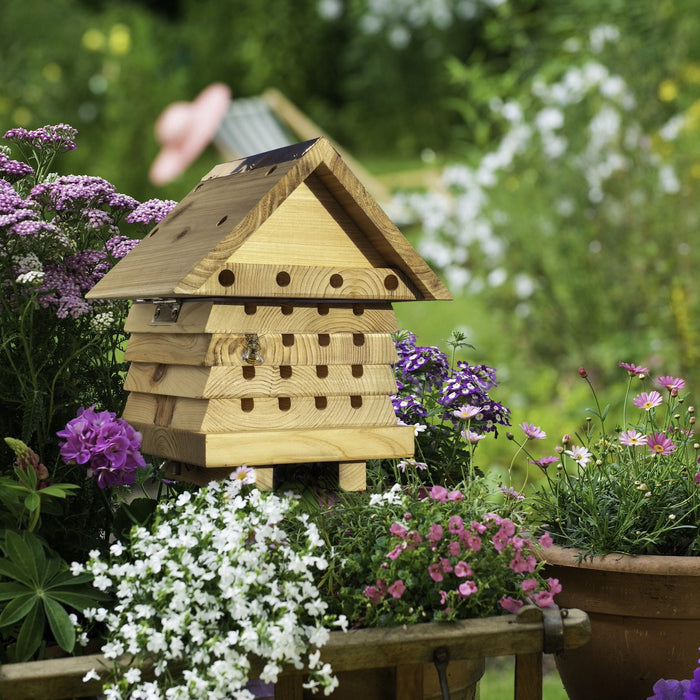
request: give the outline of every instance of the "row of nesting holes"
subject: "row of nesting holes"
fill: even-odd
[[[292,304],[280,304],[280,310],[283,315],[293,315],[295,308],[300,308],[301,307],[296,307]],[[243,307],[246,315],[255,315],[258,309],[258,305],[254,303],[245,303]],[[328,315],[331,308],[330,304],[320,303],[317,306],[317,311],[319,315]],[[359,316],[363,315],[365,311],[365,307],[360,304],[353,304],[352,309],[354,315]]]
[[[295,338],[294,334],[284,333],[281,335],[282,339],[282,345],[286,347],[292,347],[295,343]],[[330,344],[330,334],[324,333],[319,333],[317,336],[319,347],[328,347]],[[362,347],[365,343],[365,335],[362,333],[353,333],[353,344],[357,347]]]
[[[254,398],[241,398],[241,409],[245,412],[250,412],[254,410]],[[278,405],[280,411],[288,411],[291,407],[291,397],[278,397]],[[358,395],[349,396],[350,400],[350,404],[353,409],[359,409],[363,405],[362,396]],[[316,396],[314,399],[316,409],[323,410],[327,407],[327,397],[323,396]]]
[[[219,273],[218,278],[219,284],[223,287],[230,287],[234,285],[235,281],[235,275],[233,271],[229,269],[224,269]],[[384,285],[387,290],[392,291],[396,290],[399,285],[399,281],[396,275],[392,274],[387,274],[384,279]],[[287,287],[291,282],[291,277],[288,271],[279,271],[276,276],[276,284],[280,287]],[[341,274],[335,273],[329,276],[329,283],[332,288],[337,289],[343,286],[344,282],[344,278]]]
[[[244,365],[242,371],[243,378],[247,380],[252,380],[256,374],[256,366]],[[279,375],[281,379],[288,379],[292,377],[293,371],[292,366],[282,364],[279,368]],[[316,374],[318,378],[323,379],[327,378],[329,370],[327,365],[316,365]],[[362,378],[364,370],[362,365],[351,365],[351,371],[353,378]]]

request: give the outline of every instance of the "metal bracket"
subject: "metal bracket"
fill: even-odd
[[[447,667],[449,663],[450,656],[449,651],[446,647],[440,647],[434,651],[433,659],[435,667],[436,667],[441,688],[442,700],[450,700],[450,694],[447,677]]]
[[[167,324],[176,322],[178,319],[182,303],[178,300],[159,300],[154,302],[155,306],[152,321],[153,324]]]
[[[542,618],[544,635],[543,652],[549,654],[557,653],[564,650],[564,635],[563,618],[567,616],[567,610],[561,610],[555,605],[550,607],[542,609]]]

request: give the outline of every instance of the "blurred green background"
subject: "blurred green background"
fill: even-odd
[[[541,425],[553,439],[540,447],[548,455],[563,432],[573,432],[589,399],[576,370],[582,364],[601,387],[623,378],[618,361],[646,364],[654,373],[677,374],[699,385],[697,197],[700,180],[700,17],[694,0],[270,0],[264,3],[239,0],[108,1],[91,0],[4,0],[0,5],[0,129],[67,122],[79,129],[78,150],[60,161],[66,172],[100,175],[140,201],[153,197],[179,199],[223,156],[210,146],[176,181],[159,188],[148,181],[148,170],[159,148],[152,129],[159,114],[170,102],[192,99],[211,82],[224,81],[238,98],[276,87],[394,191],[406,235],[446,281],[455,298],[454,302],[397,305],[398,318],[426,344],[443,345],[453,328],[464,329],[475,348],[464,359],[496,366],[502,383],[493,396],[512,409],[514,426],[525,420]],[[505,474],[513,446],[502,437],[479,446],[481,467]],[[516,478],[522,481],[525,465],[521,459]]]

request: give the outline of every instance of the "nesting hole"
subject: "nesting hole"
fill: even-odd
[[[364,370],[363,365],[352,365],[351,369],[352,375],[355,378],[360,378],[364,375]]]
[[[316,396],[314,399],[316,408],[319,410],[324,410],[327,406],[327,397],[323,396]]]
[[[224,216],[220,218],[216,225],[218,227],[224,224],[228,218],[227,214],[226,216],[225,214]]]
[[[175,240],[179,240],[189,233],[190,228],[186,228],[179,232],[175,238]]]
[[[155,227],[148,235],[148,237],[152,237],[153,236],[158,232],[159,228],[160,227]]]
[[[328,366],[326,365],[317,365],[316,368],[316,374],[318,378],[323,379],[327,378],[329,373]]]
[[[354,396],[350,396],[350,402],[351,406],[353,409],[357,409],[361,408],[363,402],[362,400],[362,396],[358,395],[352,395]]]
[[[254,399],[247,397],[241,399],[241,408],[243,412],[251,412],[254,408]]]
[[[233,271],[228,269],[224,269],[219,273],[218,278],[219,284],[224,287],[229,287],[233,285],[235,281],[235,275]]]
[[[384,281],[384,285],[387,290],[392,291],[396,290],[399,285],[399,281],[396,275],[390,274],[385,277]]]
[[[290,409],[291,405],[291,397],[278,397],[278,406],[281,411],[286,411]]]
[[[291,304],[282,304],[280,308],[283,315],[292,315],[294,310],[294,306]]]
[[[257,310],[257,305],[253,303],[245,303],[244,306],[244,311],[246,315],[252,315],[256,314]]]
[[[246,365],[242,367],[242,374],[243,378],[247,380],[252,380],[255,376],[256,372],[254,366]]]
[[[319,316],[320,315],[327,315],[329,312],[330,308],[329,304],[319,303],[317,308]]]
[[[290,285],[291,278],[288,272],[284,271],[280,271],[276,276],[276,282],[278,286],[283,287]]]
[[[330,345],[330,334],[326,334],[324,333],[322,334],[318,334],[318,340],[319,346],[324,347],[326,347]]]
[[[340,288],[343,284],[344,281],[342,275],[336,273],[336,274],[331,275],[329,282],[331,287],[336,288]]]
[[[364,346],[365,342],[365,335],[361,333],[354,333],[353,336],[353,344],[358,347]]]
[[[364,306],[363,305],[355,304],[357,305],[353,305],[353,314],[356,316],[360,316],[364,314],[365,310]]]
[[[287,365],[281,365],[279,368],[279,375],[281,379],[288,379],[292,377],[293,372],[291,366]]]
[[[292,347],[294,344],[294,334],[282,334],[282,342],[283,346],[288,347]]]
[[[271,174],[277,169],[277,165],[274,165],[268,169],[265,173],[265,176],[267,176]]]

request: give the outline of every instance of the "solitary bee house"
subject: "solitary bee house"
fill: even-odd
[[[398,328],[390,302],[451,298],[444,286],[370,196],[327,141],[321,138],[217,166],[158,225],[90,291],[88,297],[134,299],[125,329],[131,334],[125,357],[131,364],[124,388],[130,392],[123,417],[143,434],[143,450],[212,477],[244,464],[255,467],[259,486],[270,487],[275,464],[338,463],[341,488],[364,489],[366,459],[407,457],[413,454],[413,427],[398,426],[389,396],[396,390],[391,366],[397,358],[391,335]]]

